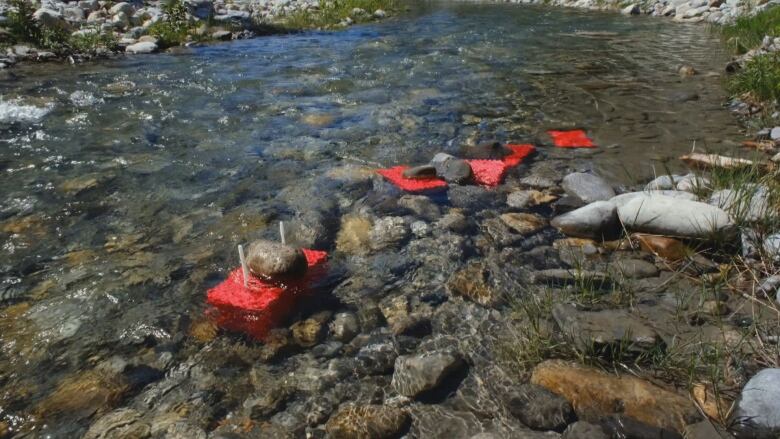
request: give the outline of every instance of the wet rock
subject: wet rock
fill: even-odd
[[[480,228],[487,243],[481,247],[497,248],[512,247],[519,246],[525,239],[524,235],[517,233],[512,229],[503,221],[499,218],[490,218],[482,222]]]
[[[597,421],[603,417],[618,412],[652,426],[681,432],[685,425],[700,420],[701,416],[689,398],[680,395],[633,376],[616,376],[599,370],[555,360],[548,360],[537,366],[532,373],[531,382],[541,386],[567,399],[573,406],[580,420]]]
[[[660,336],[650,327],[624,309],[611,309],[599,311],[582,311],[569,304],[558,304],[553,307],[552,315],[561,331],[570,335],[582,348],[595,347],[615,346],[627,340],[631,343],[626,349],[639,351],[653,348],[661,342]]]
[[[490,271],[482,261],[472,261],[466,265],[463,269],[453,274],[447,282],[447,289],[450,294],[464,297],[481,305],[489,307],[495,307],[503,303],[506,299],[490,282],[491,275]]]
[[[89,417],[96,413],[104,412],[110,409],[121,400],[122,396],[127,392],[128,388],[121,378],[114,375],[98,371],[87,371],[78,375],[66,377],[55,390],[38,404],[35,411],[46,418],[56,418],[60,416],[66,416],[72,419],[77,419]]]
[[[556,215],[560,215],[574,210],[584,206],[585,204],[582,200],[577,197],[569,195],[565,195],[557,200],[552,204],[553,211]]]
[[[271,373],[264,369],[254,368],[250,373],[252,383],[255,389],[251,396],[243,402],[243,407],[251,419],[256,420],[264,420],[283,409],[287,401],[291,394],[291,390],[282,382],[274,379]]]
[[[536,175],[532,175],[527,177],[522,178],[519,182],[520,184],[531,188],[543,190],[546,189],[551,189],[556,187],[556,182],[552,179],[545,177]]]
[[[398,346],[395,341],[391,339],[385,334],[380,336],[372,336],[365,345],[361,347],[356,356],[359,364],[357,372],[366,375],[383,375],[391,372],[398,357]],[[361,338],[358,337],[353,340],[353,343]]]
[[[600,425],[590,423],[583,421],[578,421],[568,426],[561,436],[561,439],[611,439],[604,431]]]
[[[609,200],[612,203],[619,208],[638,198],[647,198],[652,196],[659,195],[675,198],[693,201],[697,201],[699,197],[689,192],[674,190],[644,190],[646,191],[623,193],[625,194],[618,195]]]
[[[455,232],[456,233],[465,233],[471,228],[471,224],[464,214],[458,210],[452,209],[445,215],[440,218],[437,223],[437,227]]]
[[[734,223],[726,212],[721,209],[704,203],[661,196],[651,196],[651,197],[635,199],[618,209],[618,215],[622,223],[630,230],[641,232],[685,237],[690,238],[709,238],[715,233],[726,233],[733,229]]]
[[[500,218],[506,225],[516,232],[523,235],[529,235],[544,229],[548,225],[547,220],[538,215],[523,213],[507,213],[500,215]]]
[[[727,189],[714,192],[709,199],[709,204],[720,208],[730,213],[733,218],[740,219],[751,222],[760,220],[766,217],[770,212],[769,190],[763,186],[756,186],[751,188],[736,190]]]
[[[538,284],[542,284],[555,287],[570,285],[580,282],[587,282],[594,288],[598,289],[609,288],[612,284],[612,280],[606,273],[595,271],[586,270],[554,269],[547,269],[533,272],[531,276],[531,282]]]
[[[737,437],[762,439],[776,438],[780,432],[780,369],[774,368],[769,368],[762,370],[750,379],[744,387],[737,402],[732,418]]]
[[[139,42],[127,46],[124,52],[131,54],[147,54],[155,52],[159,49],[156,43],[150,42]]]
[[[405,410],[381,405],[367,405],[363,406],[351,406],[343,408],[327,421],[326,430],[329,436],[334,439],[391,439],[399,437],[408,429],[411,421],[409,414]]]
[[[297,344],[304,348],[311,347],[321,342],[325,334],[325,325],[320,321],[313,318],[308,319],[297,322],[291,327],[293,338]]]
[[[298,349],[298,345],[294,343],[292,336],[291,331],[285,328],[278,328],[270,331],[264,340],[263,347],[260,356],[261,360],[266,361],[274,361],[282,357],[292,354]]]
[[[678,74],[682,77],[689,77],[693,76],[697,73],[694,67],[689,65],[682,65],[678,70]]]
[[[598,201],[556,217],[551,221],[551,225],[559,230],[566,235],[583,238],[590,238],[598,240],[607,240],[612,239],[619,235],[621,231],[617,213],[617,209],[613,203],[606,201]]]
[[[646,424],[622,415],[611,415],[601,420],[600,424],[605,432],[611,437],[616,438],[627,438],[650,439],[660,438],[667,439],[684,439],[681,435],[675,431]]]
[[[511,152],[499,141],[487,141],[474,145],[467,145],[461,148],[462,156],[472,159],[486,159],[501,160]]]
[[[337,235],[336,242],[336,247],[338,251],[350,254],[365,254],[369,252],[370,248],[370,232],[373,226],[372,221],[368,218],[363,216],[350,214],[342,217],[340,229]]]
[[[389,322],[391,331],[397,336],[423,337],[429,335],[432,331],[432,327],[430,319],[428,317],[418,314],[411,314],[397,318],[393,322]]]
[[[498,207],[504,204],[504,199],[499,192],[487,189],[483,187],[474,185],[458,185],[449,187],[447,192],[450,203],[453,207],[460,208],[470,211],[493,208]]]
[[[398,205],[409,210],[419,217],[433,222],[441,216],[441,209],[427,196],[403,195],[398,201]]]
[[[450,158],[434,165],[438,177],[442,178],[450,184],[465,184],[471,179],[472,175],[471,166],[464,160],[454,158]]]
[[[585,203],[608,200],[615,196],[615,193],[611,186],[602,178],[592,174],[582,173],[572,173],[563,178],[562,185],[563,189],[570,195],[578,198]]]
[[[247,249],[246,258],[249,269],[254,275],[266,277],[285,275],[299,275],[306,271],[307,265],[306,258],[300,250],[280,243],[266,240],[258,240],[251,243]]]
[[[453,351],[433,351],[418,355],[408,356],[400,356],[396,359],[392,382],[393,388],[402,395],[413,398],[423,397],[428,393],[434,391],[448,379],[456,375],[467,366],[460,355]]]
[[[151,436],[151,428],[149,424],[143,420],[143,415],[134,409],[126,408],[121,408],[102,417],[92,424],[82,439],[109,439],[114,438],[137,439],[144,439]]]
[[[184,422],[177,422],[169,426],[165,433],[165,439],[207,439],[207,433],[201,428],[189,422],[182,421]]]
[[[642,234],[633,234],[631,239],[638,241],[640,246],[643,250],[672,261],[679,260],[685,258],[689,253],[685,245],[680,241],[676,239],[662,236]]]
[[[550,203],[558,199],[558,197],[554,195],[545,193],[537,190],[521,190],[510,193],[507,197],[507,204],[511,207],[521,209]]]
[[[350,312],[343,312],[335,315],[330,325],[330,334],[337,340],[346,343],[353,339],[358,334],[360,330],[358,319],[356,315]]]
[[[409,236],[409,229],[403,217],[391,217],[382,218],[376,221],[369,234],[370,247],[374,250],[381,250],[389,247],[393,247],[399,244]]]
[[[531,384],[524,384],[509,394],[507,405],[510,413],[516,417],[527,426],[535,430],[547,431],[552,430],[560,432],[564,430],[569,423],[573,422],[576,418],[574,411],[568,401],[544,388]]]
[[[655,264],[639,259],[629,259],[620,258],[611,264],[610,271],[613,275],[613,277],[619,278],[640,279],[657,276],[659,271]]]
[[[402,174],[404,178],[411,179],[428,179],[433,178],[437,176],[437,172],[436,168],[432,165],[421,165],[404,170]]]

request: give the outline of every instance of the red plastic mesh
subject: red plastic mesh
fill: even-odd
[[[406,179],[402,174],[409,167],[405,166],[397,166],[391,168],[378,170],[377,172],[388,180],[393,184],[403,190],[409,192],[419,192],[446,187],[447,183],[443,180],[438,178],[416,179]]]
[[[596,146],[583,130],[558,131],[554,130],[551,130],[547,133],[552,137],[556,147],[567,148],[594,148]]]
[[[277,326],[291,314],[298,298],[306,293],[310,282],[323,273],[322,267],[327,259],[327,252],[303,249],[309,268],[303,278],[283,283],[275,283],[250,275],[247,288],[243,284],[243,273],[240,267],[232,271],[226,280],[207,292],[207,302],[216,308],[209,313],[219,326],[231,331],[242,332],[260,340],[264,339],[270,330]]]
[[[483,160],[467,160],[472,170],[474,182],[481,185],[488,186],[496,186],[500,183],[509,167],[507,165],[504,161],[487,159]]]

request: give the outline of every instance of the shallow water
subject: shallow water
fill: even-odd
[[[664,171],[664,161],[692,149],[726,150],[742,137],[737,123],[722,106],[725,97],[718,85],[726,54],[705,27],[613,14],[502,5],[457,5],[428,5],[402,18],[334,33],[308,33],[263,38],[75,66],[50,64],[23,66],[0,77],[0,238],[3,253],[0,297],[7,298],[0,309],[0,419],[20,429],[52,408],[41,402],[62,380],[113,356],[129,356],[170,345],[175,362],[188,322],[204,313],[204,290],[222,280],[235,263],[234,246],[257,236],[275,236],[276,222],[317,212],[323,222],[335,222],[371,187],[344,185],[357,171],[346,164],[377,166],[424,162],[441,149],[455,153],[466,141],[493,138],[541,145],[536,162],[573,156],[572,168],[594,169],[617,184],[632,184]],[[544,130],[573,127],[585,128],[600,147],[593,151],[553,150]],[[70,415],[49,420],[49,431],[65,436],[89,423],[84,418]],[[681,63],[695,66],[700,75],[682,80],[676,71]],[[332,249],[332,237],[314,243]]]

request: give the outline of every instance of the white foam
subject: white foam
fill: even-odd
[[[53,109],[53,105],[48,105],[44,107],[40,107],[32,105],[26,105],[18,99],[8,100],[4,100],[0,96],[0,123],[16,123],[14,122],[31,123],[38,122]]]

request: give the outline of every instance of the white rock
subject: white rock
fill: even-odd
[[[42,26],[48,28],[62,28],[67,27],[67,24],[60,13],[54,10],[45,8],[40,8],[33,13],[33,19],[37,22]]]
[[[689,192],[670,190],[649,190],[647,191],[631,192],[618,195],[610,199],[609,201],[619,208],[636,199],[642,197],[658,196],[658,195],[693,201],[697,201],[697,197],[693,194]]]
[[[775,127],[771,130],[770,134],[770,138],[773,140],[780,140],[780,127]]]
[[[709,204],[721,208],[730,213],[733,218],[742,219],[749,221],[757,221],[765,217],[769,211],[769,193],[766,187],[758,185],[758,186],[749,187],[739,190],[733,190],[729,189],[717,191],[713,193],[709,200]]]
[[[130,4],[126,2],[119,2],[109,9],[109,14],[114,15],[121,13],[124,13],[127,17],[132,16],[136,9]]]
[[[562,181],[562,186],[566,193],[578,198],[586,203],[591,203],[595,201],[600,201],[607,200],[615,196],[615,192],[612,188],[605,180],[598,176],[592,174],[582,173],[573,173],[566,176]]]
[[[151,42],[139,42],[134,44],[133,44],[126,47],[126,53],[133,54],[143,54],[152,53],[158,50],[158,46]]]
[[[719,208],[705,203],[664,196],[653,196],[636,198],[618,209],[618,215],[621,221],[629,230],[648,233],[696,238],[706,238],[715,232],[724,232],[733,228],[734,223],[726,212]]]
[[[641,11],[639,5],[635,4],[630,4],[621,10],[622,15],[639,15]]]
[[[563,233],[570,236],[600,240],[608,240],[613,238],[619,234],[620,230],[620,225],[618,219],[616,206],[612,203],[608,201],[598,201],[575,210],[556,217],[551,221],[551,225],[559,230]]]
[[[733,417],[737,424],[735,429],[740,430],[746,433],[743,437],[753,437],[760,438],[776,437],[780,430],[780,369],[773,368],[762,370],[750,379],[741,392]]]

